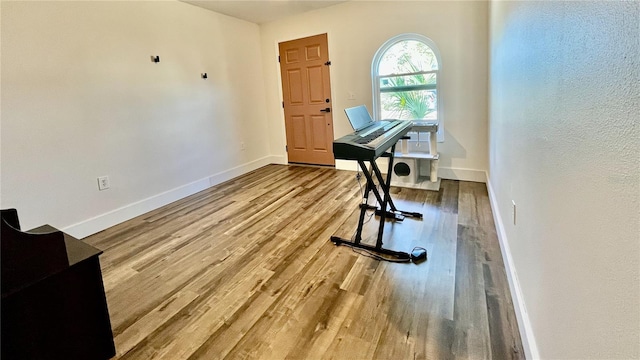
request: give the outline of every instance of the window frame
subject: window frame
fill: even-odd
[[[437,124],[438,122],[437,141],[442,143],[444,139],[443,103],[440,89],[442,80],[441,79],[442,63],[439,49],[431,39],[425,36],[415,33],[403,33],[389,39],[379,47],[373,58],[371,69],[372,87],[373,107],[374,119],[381,120],[381,104],[380,99],[381,93],[380,82],[381,78],[388,77],[391,75],[380,75],[379,70],[380,62],[387,51],[393,46],[402,41],[417,41],[422,43],[429,47],[435,55],[438,65],[438,69],[420,73],[436,73],[436,84],[435,88],[436,92]],[[396,74],[399,75],[406,75],[404,74]]]

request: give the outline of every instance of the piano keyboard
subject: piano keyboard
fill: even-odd
[[[390,148],[403,136],[411,129],[412,124],[410,121],[394,120],[387,125],[364,136],[354,133],[342,137],[334,141],[333,145],[334,155],[335,159],[352,160],[372,160],[382,155],[386,150]]]
[[[365,136],[361,136],[361,137],[355,139],[355,142],[359,144],[367,144],[385,133],[385,129],[384,128],[380,128],[369,134]]]

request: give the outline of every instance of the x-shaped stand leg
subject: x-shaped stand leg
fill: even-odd
[[[391,198],[390,193],[391,172],[393,167],[395,144],[391,149],[386,180],[384,179],[374,159],[370,160],[371,170],[370,172],[363,160],[358,160],[358,163],[368,181],[363,196],[363,202],[360,206],[360,211],[358,225],[355,237],[353,241],[334,236],[331,237],[331,241],[338,245],[345,245],[353,247],[393,256],[399,259],[410,259],[411,257],[408,253],[395,251],[382,248],[382,240],[385,222],[387,217],[397,220],[402,220],[406,216],[410,216],[418,218],[422,218],[422,214],[414,212],[398,211]],[[379,223],[376,244],[377,245],[373,246],[361,243],[363,226],[367,210],[376,207],[371,207],[366,203],[371,190],[373,192],[381,207],[375,212],[379,217]],[[381,196],[375,185],[373,174],[374,174],[382,189],[384,196]],[[391,211],[386,210],[389,205]]]

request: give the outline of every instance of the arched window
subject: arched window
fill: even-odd
[[[434,42],[427,37],[417,34],[401,34],[390,39],[379,48],[374,57],[372,64],[373,100],[374,119],[430,120],[439,122],[438,141],[443,141],[442,102],[439,96],[438,86],[440,81],[441,60],[439,52]]]

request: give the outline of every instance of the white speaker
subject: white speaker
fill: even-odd
[[[394,183],[399,185],[406,184],[406,185],[413,184],[417,184],[419,177],[419,170],[418,163],[417,159],[413,158],[396,158],[393,166],[392,179],[392,184]]]

